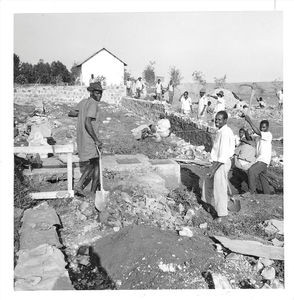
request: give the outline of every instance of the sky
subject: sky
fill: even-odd
[[[48,14],[15,14],[14,21],[14,52],[19,55],[22,62],[37,63],[40,58],[49,63],[58,59],[70,69],[74,62],[80,63],[97,51],[104,47],[116,55],[128,65],[127,69],[135,77],[139,77],[149,61],[155,61],[155,75],[167,77],[171,66],[176,66],[181,72],[184,82],[192,82],[192,74],[195,70],[203,72],[208,83],[226,74],[228,82],[261,81],[271,81],[278,78],[283,80],[283,56],[282,13],[277,11],[255,12],[237,12],[138,13]]]

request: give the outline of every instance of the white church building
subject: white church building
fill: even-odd
[[[127,64],[105,48],[102,48],[77,66],[80,70],[80,80],[81,84],[88,86],[90,78],[92,73],[95,78],[99,76],[104,76],[106,79],[106,85],[122,85],[124,82],[124,74],[125,68]]]

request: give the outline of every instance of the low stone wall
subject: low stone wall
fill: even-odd
[[[37,107],[41,106],[43,101],[45,107],[47,101],[66,103],[78,103],[80,100],[89,96],[89,93],[86,86],[65,86],[43,85],[17,85],[14,89],[14,103],[19,104],[31,104]],[[103,95],[102,100],[110,104],[118,104],[121,99],[125,94],[125,86],[107,86],[104,91]]]
[[[62,248],[55,226],[60,224],[59,218],[53,208],[49,207],[48,202],[43,202],[39,205],[25,211],[22,220],[22,226],[20,232],[20,248],[17,254],[18,260],[14,271],[15,281],[15,290],[19,291],[34,290],[56,290],[73,289],[66,267],[65,257],[59,248]]]
[[[210,152],[212,147],[213,141],[213,137],[215,133],[215,129],[209,126],[189,117],[174,111],[169,106],[158,101],[151,101],[126,97],[122,97],[120,104],[126,109],[131,111],[140,116],[142,116],[153,122],[157,121],[162,113],[170,120],[172,132],[181,138],[193,145],[197,146],[204,145],[205,147],[205,151]]]

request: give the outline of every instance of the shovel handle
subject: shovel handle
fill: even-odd
[[[98,146],[95,144],[96,149],[99,156],[99,169],[100,185],[100,189],[102,192],[103,188],[103,182],[102,178],[103,180],[102,169],[102,164],[101,151],[100,151]]]

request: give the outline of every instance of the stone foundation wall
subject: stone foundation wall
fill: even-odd
[[[181,138],[193,145],[197,146],[204,145],[205,147],[205,151],[210,152],[213,144],[213,138],[215,134],[215,129],[209,126],[189,117],[174,111],[168,106],[158,101],[151,101],[131,98],[129,97],[122,97],[120,104],[128,110],[129,110],[140,116],[143,116],[150,120],[150,121],[155,122],[159,119],[160,114],[164,114],[170,121],[173,134],[174,133]]]
[[[43,85],[27,85],[21,86],[19,85],[14,87],[14,103],[19,104],[31,104],[37,106],[41,106],[43,101],[46,107],[46,102],[50,101],[54,102],[71,103],[77,103],[84,98],[88,97],[89,93],[86,86],[65,86]],[[125,94],[125,86],[107,86],[103,94],[102,100],[110,104],[118,104],[121,99]]]

